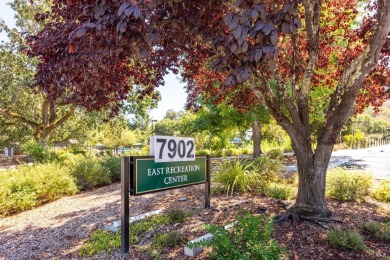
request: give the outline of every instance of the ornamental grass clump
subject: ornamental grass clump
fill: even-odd
[[[256,182],[259,176],[250,170],[251,164],[244,162],[239,159],[235,159],[231,161],[229,160],[223,161],[217,164],[214,176],[214,181],[221,185],[228,195],[232,195],[235,191],[246,192],[253,190],[251,184]]]
[[[270,183],[279,181],[278,173],[281,169],[281,165],[279,161],[271,159],[267,157],[261,157],[254,160],[249,159],[247,160],[236,159],[232,160],[226,160],[216,163],[213,176],[213,180],[220,185],[219,188],[226,192],[229,196],[236,192],[255,192],[265,194],[266,187]]]

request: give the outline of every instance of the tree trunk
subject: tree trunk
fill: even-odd
[[[326,173],[332,150],[333,144],[329,144],[317,147],[315,153],[313,153],[312,148],[307,144],[294,147],[297,157],[297,161],[299,181],[299,185],[297,197],[294,205],[289,210],[299,216],[326,218],[332,215],[330,210],[328,209],[325,197],[326,177]]]
[[[253,121],[252,124],[252,131],[253,149],[253,157],[255,158],[260,157],[261,153],[262,155],[261,146],[261,132],[263,125],[257,121]]]

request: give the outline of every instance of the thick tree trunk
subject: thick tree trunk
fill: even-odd
[[[261,132],[263,125],[257,121],[253,121],[252,124],[252,131],[253,149],[253,157],[255,158],[260,157],[262,153],[261,148]]]
[[[300,216],[307,217],[313,217],[326,218],[332,215],[330,210],[328,209],[325,197],[326,177],[326,173],[332,150],[333,145],[325,145],[318,147],[314,153],[309,145],[302,145],[299,147],[295,147],[297,161],[299,180],[299,187],[297,197],[294,205],[289,209],[300,217]]]

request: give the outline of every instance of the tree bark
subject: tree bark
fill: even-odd
[[[253,157],[255,158],[260,157],[262,153],[261,146],[261,133],[263,125],[257,121],[256,120],[252,122],[252,131],[253,149]]]
[[[328,165],[333,147],[333,145],[323,145],[319,151],[318,148],[314,154],[309,144],[293,147],[297,157],[297,161],[299,181],[299,185],[297,197],[295,203],[289,210],[299,216],[310,217],[326,218],[332,215],[327,205],[325,197],[326,175]]]

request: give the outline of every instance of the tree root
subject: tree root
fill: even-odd
[[[274,217],[275,223],[280,223],[286,221],[290,219],[292,220],[293,226],[297,226],[296,225],[299,220],[303,221],[307,221],[311,223],[315,224],[322,228],[326,230],[329,229],[324,223],[328,223],[332,222],[343,223],[341,220],[333,218],[327,218],[316,216],[306,216],[292,211],[288,211],[286,212],[278,215]]]

